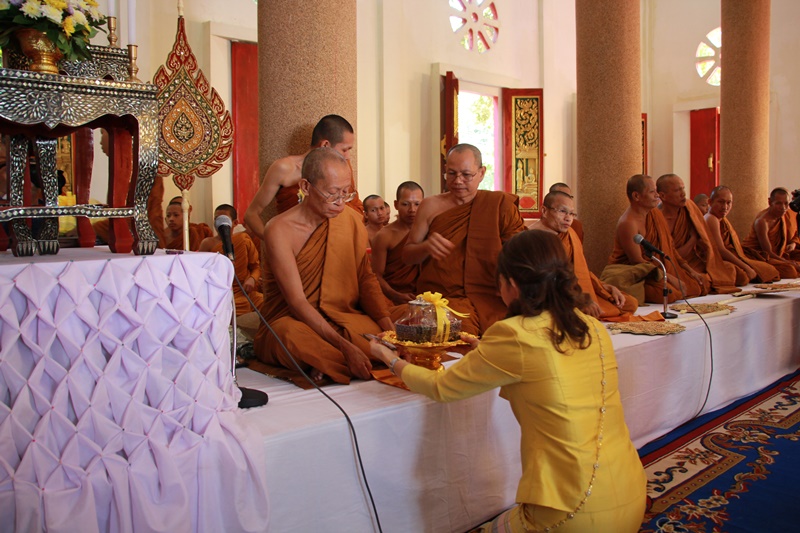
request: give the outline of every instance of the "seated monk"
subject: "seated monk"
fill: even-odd
[[[363,215],[364,224],[367,230],[369,246],[371,246],[378,232],[384,228],[388,222],[389,218],[389,214],[384,201],[380,195],[373,194],[366,197],[363,201],[364,214]]]
[[[635,266],[648,262],[656,264],[654,260],[646,259],[644,249],[633,240],[638,233],[670,258],[663,260],[667,270],[668,302],[672,303],[681,298],[689,298],[707,294],[703,290],[705,279],[702,275],[692,269],[674,248],[669,226],[657,206],[659,199],[653,177],[638,174],[631,177],[627,183],[626,192],[630,205],[619,219],[615,234],[615,245],[609,260],[611,265],[628,265]],[[649,303],[664,303],[663,279],[648,278],[645,282],[645,301]],[[658,265],[659,273],[662,268]]]
[[[674,174],[666,174],[658,178],[655,185],[661,201],[659,207],[669,227],[675,248],[683,259],[697,272],[703,274],[705,292],[722,293],[737,292],[735,266],[724,261],[716,252],[716,248],[708,235],[705,221],[699,207],[692,201],[687,202],[684,184],[681,178]]]
[[[166,235],[166,249],[184,250],[183,229],[184,222],[182,204],[182,197],[178,196],[173,198],[168,205],[166,213],[167,228]],[[203,239],[214,236],[210,227],[204,223],[196,224],[189,222],[189,245],[188,249],[191,251],[197,251]],[[191,214],[191,205],[189,208],[189,214]]]
[[[279,344],[280,340],[304,371],[317,383],[326,376],[337,383],[349,383],[352,377],[371,380],[370,343],[360,335],[364,333],[376,334],[393,328],[382,292],[367,257],[367,235],[360,215],[345,205],[356,195],[352,189],[350,169],[344,157],[333,149],[323,147],[311,151],[303,163],[300,187],[306,197],[302,203],[270,219],[264,233],[265,258],[264,283],[266,288],[262,313],[274,331],[275,336],[263,325],[259,328],[254,344],[256,355],[267,371],[290,379],[302,387],[311,387],[295,369],[294,363]],[[250,368],[260,369],[254,362]]]
[[[313,129],[309,151],[299,155],[290,155],[276,160],[269,167],[255,195],[244,213],[244,224],[247,229],[260,238],[265,230],[262,215],[275,198],[277,211],[281,213],[298,204],[303,196],[299,186],[302,165],[305,157],[312,149],[320,147],[330,147],[338,152],[350,163],[350,155],[355,143],[354,129],[348,121],[339,115],[327,115],[320,120]],[[363,208],[357,193],[348,204],[359,213],[363,213]],[[351,187],[355,193],[355,184],[352,178],[351,168]]]
[[[485,172],[480,151],[470,144],[460,144],[452,147],[447,156],[445,177],[447,192],[425,198],[422,202],[403,251],[403,259],[408,264],[422,264],[415,293],[439,292],[449,300],[451,309],[470,315],[462,321],[462,330],[479,335],[494,322],[505,317],[507,309],[498,292],[496,281],[496,259],[503,243],[517,233],[524,231],[525,227],[517,206],[518,198],[505,192],[477,190]],[[404,305],[392,311],[393,318],[398,318],[405,313]]]
[[[625,313],[634,313],[638,307],[638,301],[632,296],[621,291],[617,287],[603,282],[590,271],[584,255],[582,243],[570,225],[575,218],[574,201],[568,194],[557,191],[547,193],[543,201],[541,218],[531,226],[529,230],[541,230],[556,234],[564,246],[569,260],[582,291],[587,297],[587,302],[580,310],[598,319],[620,316]]]
[[[548,192],[554,192],[558,191],[567,194],[570,198],[574,200],[574,196],[571,191],[571,189],[566,183],[558,182],[552,185],[551,185]],[[584,233],[582,223],[579,219],[573,217],[571,228],[579,238],[582,244],[584,240]]]
[[[235,274],[245,291],[244,293],[235,279],[233,281],[232,288],[234,297],[236,317],[254,311],[245,294],[250,297],[256,309],[260,309],[264,299],[259,291],[261,274],[259,252],[249,236],[244,232],[231,233],[231,241],[234,249],[233,260]],[[218,235],[204,239],[201,243],[198,251],[205,251],[215,253],[223,253],[223,247],[221,237]],[[214,220],[221,215],[228,216],[231,220],[231,231],[238,225],[236,209],[230,204],[221,204],[214,211]]]
[[[788,191],[783,188],[776,188],[771,193],[769,199],[769,207],[757,214],[748,236],[742,244],[747,257],[767,262],[778,270],[781,278],[786,279],[793,279],[798,277],[800,266],[795,259],[796,238],[797,228],[795,214],[788,209],[789,199]]]
[[[398,186],[394,204],[398,214],[398,218],[379,231],[372,244],[371,260],[373,269],[385,295],[394,306],[406,303],[416,297],[416,284],[419,273],[419,265],[406,265],[402,259],[402,253],[420,204],[424,196],[423,188],[414,181],[407,181]]]
[[[720,256],[726,261],[734,265],[737,271],[736,285],[743,285],[751,281],[766,283],[780,280],[780,275],[776,268],[766,262],[749,258],[746,255],[739,239],[738,235],[727,217],[732,207],[733,196],[731,190],[722,184],[712,190],[709,199],[709,212],[704,217],[707,225],[708,233]]]

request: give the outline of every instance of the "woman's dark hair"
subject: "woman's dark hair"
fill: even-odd
[[[589,345],[588,325],[576,314],[575,309],[584,305],[587,298],[582,292],[562,244],[555,234],[539,230],[529,230],[518,234],[505,243],[498,258],[497,273],[508,280],[514,280],[520,292],[519,298],[509,305],[509,316],[537,316],[545,311],[549,311],[554,321],[550,331],[552,341],[557,350],[564,353],[560,346],[568,337],[583,348]]]

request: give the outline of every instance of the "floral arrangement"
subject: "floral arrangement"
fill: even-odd
[[[86,60],[91,59],[87,46],[90,40],[97,32],[106,22],[105,16],[99,12],[97,0],[0,0],[0,47],[5,47],[9,42],[15,30],[22,28],[31,28],[43,32],[52,41],[67,60]]]

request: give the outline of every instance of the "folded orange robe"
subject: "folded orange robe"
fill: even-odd
[[[408,238],[407,234],[394,248],[387,250],[383,278],[395,291],[402,293],[412,293],[416,294],[416,285],[420,270],[419,265],[406,265],[403,261],[402,256],[402,252]]]
[[[210,227],[204,223],[194,224],[196,223],[190,223],[189,228],[189,251],[197,251],[203,239],[214,236]],[[168,241],[166,245],[167,249],[184,250],[183,235],[182,230],[177,237],[170,239],[167,237]]]
[[[720,231],[722,240],[725,247],[754,270],[755,270],[758,276],[757,281],[764,282],[771,282],[781,280],[778,270],[767,262],[750,258],[746,255],[739,238],[735,230],[729,220],[726,217],[720,220]]]
[[[749,235],[742,244],[745,254],[750,258],[767,262],[777,269],[782,279],[793,279],[798,277],[798,272],[792,265],[775,259],[771,257],[762,249],[755,230],[755,221],[767,211],[766,209],[757,214],[751,227]],[[786,246],[792,241],[790,236],[792,227],[796,227],[788,217],[784,215],[780,221],[768,230],[768,239],[770,243],[772,251],[777,255],[783,257],[786,255]],[[789,212],[794,217],[794,212]]]
[[[263,302],[263,296],[258,290],[260,286],[261,273],[259,252],[249,236],[243,232],[233,234],[231,238],[234,249],[234,269],[236,276],[243,285],[248,277],[252,276],[256,281],[256,289],[248,294],[259,311]],[[235,279],[232,285],[237,316],[254,311]],[[220,240],[210,251],[214,253],[222,253],[222,244]]]
[[[676,249],[681,248],[690,238],[693,230],[698,237],[695,246],[684,258],[694,270],[702,274],[706,274],[710,281],[712,293],[733,293],[739,290],[736,286],[736,269],[733,265],[723,260],[721,256],[716,252],[715,247],[709,236],[703,214],[693,201],[688,203],[678,211],[678,216],[672,231],[673,242]]]
[[[315,230],[296,257],[298,270],[306,299],[328,322],[333,328],[367,354],[370,352],[369,342],[360,335],[364,333],[380,333],[381,329],[376,322],[388,316],[385,300],[366,253],[368,234],[355,210],[346,209],[338,216],[324,222]],[[268,257],[263,275],[266,289],[262,313],[277,335],[302,368],[307,372],[313,367],[338,383],[349,383],[352,376],[341,351],[323,339],[306,324],[293,317],[272,272],[272,267]],[[251,363],[253,369],[288,379],[304,388],[312,387],[296,369],[273,335],[262,325],[259,329],[254,342],[255,353],[263,364]]]
[[[671,283],[667,283],[668,293],[668,302],[672,303],[679,299],[700,296],[705,294],[702,288],[677,262],[681,259],[674,246],[671,234],[667,223],[659,209],[651,209],[646,218],[646,231],[644,238],[669,256],[671,260],[663,260],[668,273],[679,278],[683,283],[686,292],[681,292],[680,288]],[[663,293],[664,281],[660,279],[649,279],[645,280],[645,301],[649,303],[663,303],[664,299]],[[616,236],[614,248],[609,259],[609,264],[634,265],[629,260]]]
[[[579,237],[575,231],[571,228],[566,232],[558,234],[567,254],[582,290],[586,294],[601,308],[601,319],[625,315],[632,316],[638,307],[638,302],[635,297],[623,292],[626,302],[621,309],[614,304],[610,293],[604,289],[599,279],[590,271],[584,255],[583,247]]]
[[[452,208],[436,216],[431,223],[428,233],[437,232],[456,246],[453,252],[443,260],[426,259],[422,264],[416,288],[417,294],[427,291],[439,292],[448,299],[452,308],[470,316],[462,320],[462,330],[479,335],[494,322],[505,317],[507,310],[499,294],[496,281],[497,258],[503,243],[517,233],[525,230],[524,222],[519,213],[516,196],[504,192],[479,190],[472,202]],[[403,315],[403,306],[392,310],[393,319]]]

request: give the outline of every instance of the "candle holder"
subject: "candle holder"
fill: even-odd
[[[108,35],[108,40],[110,48],[119,48],[117,30],[117,17],[107,17]]]
[[[138,46],[133,44],[127,45],[128,49],[129,57],[129,62],[128,71],[129,73],[128,82],[142,83],[137,76],[139,69],[137,65],[138,51]]]

